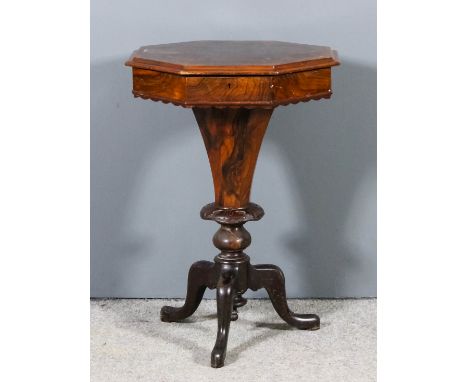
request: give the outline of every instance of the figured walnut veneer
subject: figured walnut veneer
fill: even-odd
[[[133,53],[126,65],[133,67],[133,96],[158,101],[167,102],[186,107],[225,107],[268,108],[315,99],[331,97],[331,72],[330,67],[339,64],[336,53],[327,47],[271,41],[197,41],[193,42],[169,44],[143,47]]]
[[[202,135],[208,155],[214,184],[215,196],[215,205],[227,208],[241,208],[246,206],[249,202],[250,191],[255,167],[262,140],[272,113],[272,109],[222,109],[210,108],[206,109],[194,108],[194,113]]]

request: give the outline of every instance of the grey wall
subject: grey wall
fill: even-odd
[[[216,223],[199,219],[199,209],[214,198],[207,156],[191,110],[133,98],[131,92],[131,70],[122,65],[133,50],[142,45],[202,39],[270,39],[331,46],[339,51],[342,65],[333,70],[333,99],[280,107],[275,110],[261,150],[252,191],[252,200],[262,205],[267,213],[261,221],[247,224],[254,241],[247,251],[254,263],[273,263],[279,265],[286,275],[288,297],[353,297],[376,296],[376,0],[266,1],[217,1],[92,0],[91,6],[91,296],[96,297],[184,297],[187,271],[192,262],[202,259],[210,259],[217,254],[210,240],[217,227]],[[263,290],[250,295],[264,297]]]

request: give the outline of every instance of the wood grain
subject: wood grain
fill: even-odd
[[[272,109],[238,109],[194,108],[193,110],[203,138],[208,155],[213,179],[215,196],[215,205],[220,207],[237,208],[246,207],[249,203],[250,191],[255,167],[262,140],[272,113]]]
[[[331,69],[327,68],[275,76],[201,76],[187,77],[150,70],[133,68],[133,96],[156,101],[169,102],[179,106],[188,107],[237,107],[260,108],[273,108],[277,106],[306,101],[313,99],[329,98],[332,94],[331,85]]]
[[[185,107],[199,107],[272,108],[282,105],[330,97],[332,93],[331,86],[331,67],[339,64],[336,53],[328,47],[272,41],[195,41],[182,43],[146,46],[136,50],[126,64],[133,68],[133,96],[174,104]]]
[[[322,69],[288,74],[280,76],[272,77],[273,93],[273,104],[287,104],[310,99],[318,96],[322,96],[325,98],[330,97],[332,93],[331,88],[331,69],[329,68]]]
[[[271,103],[272,93],[270,88],[271,82],[269,77],[200,77],[187,77],[186,98],[186,104],[190,105],[207,104],[211,106],[235,104],[244,104],[247,100],[250,105]]]
[[[156,45],[144,46],[134,52],[127,62],[129,66],[183,75],[274,75],[321,68],[333,66],[339,64],[336,52],[328,47],[277,41],[218,41],[195,41]]]
[[[186,79],[183,77],[168,73],[156,72],[156,71],[134,68],[133,71],[133,94],[137,97],[156,99],[177,104],[181,104],[185,102],[186,97]]]

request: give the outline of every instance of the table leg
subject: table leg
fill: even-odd
[[[179,308],[168,306],[162,307],[160,314],[161,320],[164,322],[173,322],[182,320],[192,315],[198,307],[203,297],[205,291],[208,286],[212,290],[215,286],[213,282],[215,275],[215,263],[208,261],[198,261],[192,265],[189,271],[187,287],[187,293],[185,302],[183,306]]]
[[[226,272],[221,274],[217,287],[217,307],[218,329],[216,341],[211,354],[211,366],[215,368],[223,367],[225,358],[232,312],[233,308],[233,301],[235,293],[235,276],[231,273]]]
[[[284,275],[280,268],[274,265],[266,264],[262,265],[254,265],[249,268],[249,289],[256,290],[262,288],[266,289],[270,298],[274,308],[280,317],[290,325],[300,329],[307,329],[316,330],[320,328],[320,320],[318,316],[314,314],[298,314],[294,313],[289,309],[286,298],[285,283]]]

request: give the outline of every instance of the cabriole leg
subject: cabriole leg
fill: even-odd
[[[266,288],[274,308],[281,318],[290,325],[300,329],[307,329],[316,330],[320,328],[320,320],[318,316],[314,314],[295,314],[289,309],[286,298],[285,283],[284,275],[280,268],[274,265],[267,264],[263,265],[259,265],[251,266],[249,270],[249,289],[256,290],[262,288]]]
[[[188,277],[187,293],[185,302],[183,306],[179,308],[168,306],[162,307],[160,315],[162,321],[169,322],[180,321],[192,315],[198,307],[203,297],[205,291],[207,287],[213,288],[213,279],[215,276],[215,267],[213,262],[207,261],[198,261],[191,266]]]
[[[227,273],[223,273],[220,278],[217,287],[217,306],[218,328],[216,343],[211,354],[211,367],[218,368],[223,366],[225,358],[232,312],[233,308],[233,301],[235,293],[234,288],[234,275]]]

